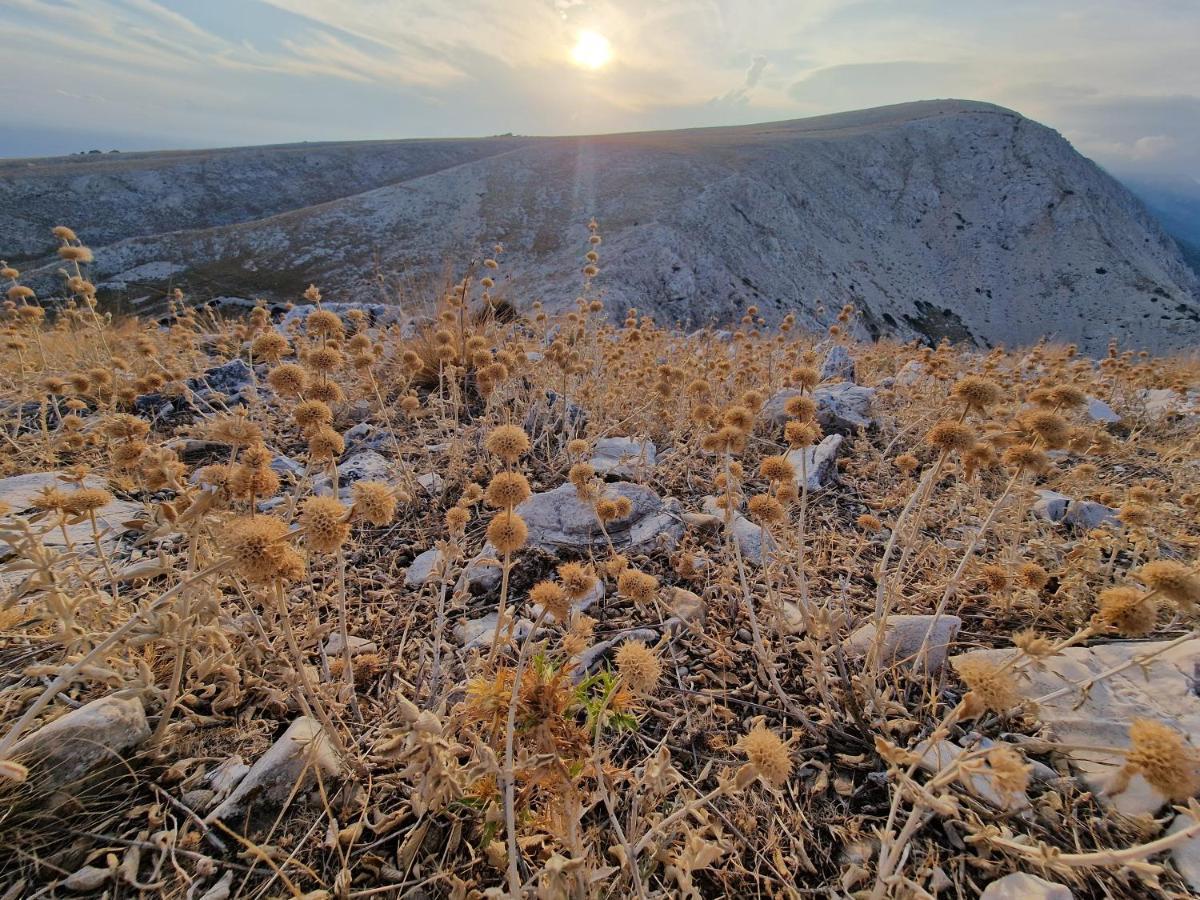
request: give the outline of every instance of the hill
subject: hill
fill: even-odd
[[[22,212],[0,227],[0,247],[31,257],[51,247],[48,227],[68,218],[96,249],[94,279],[113,296],[152,296],[178,284],[197,296],[237,293],[292,299],[309,281],[318,281],[331,299],[403,299],[443,283],[465,247],[488,255],[497,240],[521,262],[504,266],[497,291],[520,304],[538,297],[555,309],[574,301],[584,222],[594,215],[604,227],[606,267],[600,280],[613,311],[632,306],[686,327],[731,320],[755,303],[769,322],[793,311],[803,326],[822,327],[846,301],[857,305],[866,334],[935,340],[945,337],[981,345],[1032,343],[1044,335],[1100,353],[1112,335],[1133,346],[1162,351],[1189,346],[1200,337],[1200,281],[1174,242],[1133,195],[1050,128],[990,104],[946,99],[752,126],[577,137],[376,142],[0,163],[0,206]],[[50,258],[33,280],[43,292],[53,289],[56,266]]]

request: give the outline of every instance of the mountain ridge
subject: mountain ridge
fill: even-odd
[[[304,172],[348,165],[353,178],[316,177],[316,185],[285,184],[285,200],[321,195],[321,199],[254,217],[256,196],[277,184],[281,173],[270,165],[192,203],[194,228],[96,240],[86,223],[71,223],[96,249],[95,279],[116,291],[161,290],[166,283],[292,299],[307,280],[319,283],[333,299],[385,299],[390,292],[424,290],[500,240],[506,247],[498,291],[521,303],[540,298],[557,307],[572,302],[589,217],[596,215],[604,235],[601,280],[616,315],[629,305],[688,326],[731,320],[754,302],[769,321],[793,311],[805,326],[823,327],[844,301],[857,304],[867,334],[969,340],[980,345],[1029,343],[1045,335],[1101,353],[1110,336],[1158,351],[1188,346],[1200,335],[1200,284],[1176,246],[1135,196],[1050,129],[1002,107],[976,101],[920,101],[888,107],[753,125],[571,137],[510,137],[307,145],[229,151],[259,161],[284,151]],[[16,203],[21,181],[11,162],[0,164],[0,200]],[[168,275],[143,282],[121,277],[140,270]],[[140,154],[133,167],[154,170],[154,154]],[[209,221],[237,207],[241,221]],[[53,263],[35,273],[49,289]],[[64,206],[79,190],[60,186]],[[189,183],[175,181],[186,208]],[[14,230],[0,225],[0,248]],[[157,221],[145,215],[127,230]],[[221,189],[242,204],[221,200]]]

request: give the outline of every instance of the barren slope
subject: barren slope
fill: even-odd
[[[332,298],[380,297],[380,283],[407,284],[433,279],[500,240],[520,262],[502,268],[501,291],[520,303],[538,297],[556,306],[571,302],[588,217],[597,216],[604,236],[601,280],[617,313],[629,304],[687,326],[732,319],[753,302],[772,320],[794,310],[805,324],[826,323],[843,302],[855,302],[873,332],[1020,345],[1047,335],[1099,353],[1113,334],[1129,345],[1161,350],[1192,345],[1200,335],[1200,286],[1173,242],[1132,195],[1052,130],[999,107],[964,101],[929,101],[824,117],[754,126],[570,138],[512,139],[453,166],[315,206],[234,225],[128,239],[97,249],[96,279],[145,293],[139,282],[171,273],[199,294],[241,290],[290,297],[308,280],[318,280]]]

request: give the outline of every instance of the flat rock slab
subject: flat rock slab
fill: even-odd
[[[1074,896],[1072,891],[1064,885],[1048,881],[1032,874],[1022,873],[1012,873],[988,884],[980,896],[980,900],[1073,900]]]
[[[599,475],[620,478],[635,478],[647,476],[656,464],[656,447],[652,441],[641,441],[626,437],[608,437],[600,440],[596,443],[590,463]]]
[[[68,493],[75,489],[74,485],[60,480],[58,472],[32,473],[0,479],[0,499],[11,507],[10,514],[31,511],[35,496],[45,487],[55,487]],[[100,544],[110,547],[126,529],[124,523],[142,516],[144,510],[141,504],[114,498],[108,505],[96,511],[97,528],[101,536]],[[45,546],[60,549],[66,547],[69,540],[71,545],[84,550],[91,548],[93,541],[92,525],[87,519],[66,526],[66,537],[60,527],[47,528],[55,519],[47,517],[36,527],[43,530],[42,542]],[[87,475],[81,484],[88,488],[105,488],[107,483],[102,479]]]
[[[13,757],[30,769],[29,782],[37,792],[49,792],[67,789],[82,782],[92,773],[119,762],[124,754],[151,736],[142,701],[136,697],[109,696],[92,701],[61,716],[20,740],[14,748]]]
[[[944,665],[949,648],[961,628],[961,618],[951,615],[914,614],[910,615],[892,615],[888,617],[880,647],[880,660],[882,664],[913,665],[924,644],[927,655],[925,662],[929,671],[937,671]],[[874,622],[868,622],[854,631],[846,641],[847,652],[857,656],[866,656],[876,639],[877,627]]]
[[[582,550],[607,544],[591,504],[580,499],[573,485],[568,483],[550,491],[533,494],[515,509],[528,526],[530,546],[553,552],[562,549]],[[606,527],[615,547],[626,548],[652,545],[661,538],[671,547],[682,534],[681,510],[677,501],[661,498],[650,488],[628,482],[617,482],[605,487],[604,497],[624,497],[630,499],[633,508],[628,516],[608,522]]]
[[[338,465],[338,476],[340,486],[344,486],[363,480],[387,481],[390,476],[391,466],[387,459],[379,453],[373,450],[364,450],[352,454],[342,460]]]
[[[1120,422],[1120,417],[1109,404],[1097,398],[1089,396],[1086,401],[1086,414],[1091,421],[1102,424],[1115,424]]]
[[[306,789],[315,784],[318,770],[326,783],[340,772],[340,761],[333,744],[315,719],[303,715],[294,720],[283,735],[250,768],[226,800],[209,813],[205,821],[211,824],[216,821],[239,822],[248,815],[257,818],[264,818],[278,811],[297,787],[296,797],[303,800]]]
[[[972,794],[998,809],[1008,812],[1014,812],[1029,809],[1031,805],[1028,795],[1024,791],[1017,793],[1006,793],[1002,789],[985,757],[977,756],[971,759],[979,766],[968,778],[960,774],[959,781]],[[919,768],[934,775],[944,770],[960,756],[968,751],[946,740],[931,745],[923,740],[914,751],[920,755]]]
[[[1169,642],[1120,642],[1072,648],[1014,674],[1016,687],[1024,698],[1038,701],[1039,717],[1062,743],[1093,747],[1128,748],[1128,728],[1135,718],[1157,719],[1184,733],[1193,745],[1200,745],[1200,699],[1193,690],[1200,662],[1200,637],[1165,651]],[[1103,793],[1124,762],[1123,754],[1104,750],[1070,751],[1069,756],[1090,789],[1116,810],[1129,816],[1156,812],[1166,802],[1140,775],[1134,776],[1126,790],[1114,796]],[[1138,657],[1145,657],[1164,650],[1142,665],[1135,664],[1096,683],[1083,695],[1077,685]],[[975,650],[963,656],[985,658],[998,665],[1018,651],[1009,649]],[[1056,699],[1038,700],[1066,687],[1071,690]]]

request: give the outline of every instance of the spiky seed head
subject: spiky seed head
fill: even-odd
[[[318,400],[306,400],[296,406],[293,412],[293,419],[300,430],[306,432],[332,423],[333,417],[331,409],[325,402]]]
[[[531,492],[530,486],[525,476],[518,472],[500,472],[490,481],[485,494],[485,501],[489,507],[502,509],[514,507],[518,505],[530,496]]]
[[[1098,596],[1098,609],[1096,617],[1099,622],[1112,628],[1122,635],[1128,637],[1140,637],[1152,631],[1156,625],[1158,608],[1155,598],[1135,588],[1127,586],[1117,586],[1104,589]]]
[[[309,335],[327,338],[341,338],[344,333],[344,326],[340,317],[330,310],[318,309],[308,315],[305,323],[306,331]]]
[[[593,590],[596,583],[596,576],[590,568],[575,562],[568,562],[560,565],[557,570],[559,579],[568,596],[573,600],[579,600],[585,597]]]
[[[651,649],[643,643],[635,641],[627,641],[618,648],[615,659],[619,673],[631,689],[640,694],[646,694],[653,691],[661,677],[662,665]]]
[[[1188,745],[1180,732],[1163,723],[1147,719],[1135,719],[1129,729],[1131,747],[1127,752],[1124,770],[1142,775],[1155,790],[1172,801],[1182,802],[1194,796],[1200,789],[1200,769],[1195,749]]]
[[[968,656],[954,658],[951,663],[970,692],[964,698],[969,714],[977,714],[985,709],[1002,714],[1021,703],[1021,698],[1014,688],[1013,679],[1001,671],[998,665],[983,658]]]
[[[773,732],[760,725],[743,736],[737,746],[746,756],[749,764],[756,774],[775,787],[780,787],[787,782],[792,770],[792,764],[787,746],[781,738]]]
[[[529,598],[532,603],[540,606],[544,609],[554,622],[560,623],[566,621],[570,612],[570,605],[568,597],[564,589],[557,583],[548,580],[537,583],[531,588]]]
[[[344,452],[345,446],[344,439],[339,433],[329,426],[321,426],[310,433],[308,443],[309,453],[313,460],[326,461],[337,458]]]
[[[522,517],[514,513],[508,512],[501,512],[492,519],[487,529],[487,539],[496,549],[499,553],[508,554],[515,552],[524,546],[528,537],[528,529]]]
[[[815,419],[818,411],[818,404],[813,397],[803,394],[799,394],[789,398],[784,405],[784,411],[789,417],[803,421],[809,421]]]
[[[772,482],[789,481],[795,479],[795,472],[791,464],[785,456],[781,455],[767,456],[760,462],[759,472],[762,477]]]
[[[652,575],[631,568],[624,570],[618,579],[618,592],[622,595],[637,602],[647,603],[653,598],[658,587],[658,580]]]
[[[323,496],[315,496],[307,499],[303,504],[300,519],[300,524],[305,536],[306,545],[312,550],[321,553],[334,553],[342,547],[349,536],[350,528],[347,520],[349,511],[340,501],[333,497]]]
[[[255,515],[241,518],[229,523],[224,533],[226,550],[232,559],[237,570],[248,580],[254,582],[268,582],[279,575],[286,558],[284,539],[288,533],[287,525],[278,517],[267,515]]]
[[[113,495],[106,490],[98,488],[80,488],[67,494],[67,500],[64,508],[67,513],[74,515],[94,512],[103,508],[113,501]]]
[[[970,449],[975,443],[975,432],[970,426],[952,419],[945,419],[934,425],[926,435],[926,442],[938,450],[944,452],[964,452]]]
[[[505,463],[510,465],[516,462],[524,453],[528,452],[530,445],[528,435],[519,427],[515,425],[502,425],[492,430],[486,439],[485,446],[488,451]]]
[[[758,494],[748,499],[747,506],[751,519],[763,525],[773,525],[782,522],[786,517],[786,513],[781,503],[773,496],[769,494]]]
[[[1163,559],[1148,563],[1133,572],[1134,577],[1186,611],[1193,611],[1200,602],[1200,577],[1185,565],[1176,561]]]
[[[397,505],[397,495],[392,486],[381,481],[356,481],[351,487],[354,515],[375,526],[384,526],[390,524],[395,516]]]

